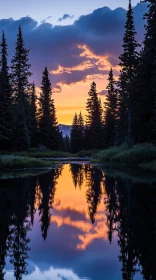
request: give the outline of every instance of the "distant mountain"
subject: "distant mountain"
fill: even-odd
[[[59,130],[62,131],[63,135],[64,138],[67,134],[69,136],[70,135],[71,127],[73,126],[69,125],[59,124]]]

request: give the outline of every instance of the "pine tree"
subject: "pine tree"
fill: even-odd
[[[81,111],[79,115],[78,116],[75,112],[75,115],[73,119],[73,122],[70,135],[71,141],[71,150],[74,154],[75,153],[79,151],[84,149],[84,122],[83,117],[81,113]]]
[[[78,129],[79,143],[79,151],[84,149],[84,130],[85,132],[84,124],[84,120],[82,115],[80,111],[80,114],[78,116]]]
[[[55,108],[54,101],[52,98],[52,92],[51,83],[49,77],[49,73],[47,67],[45,67],[45,69],[43,73],[41,89],[40,104],[39,115],[39,136],[40,144],[41,144],[50,149],[54,149],[57,150],[59,146],[59,133],[57,121],[56,116],[56,112]]]
[[[79,137],[78,132],[79,134],[78,125],[78,117],[76,113],[75,114],[73,120],[71,131],[70,136],[71,148],[71,152],[74,153],[78,152],[79,148]]]
[[[87,100],[86,107],[87,114],[86,119],[85,141],[86,150],[87,149],[95,149],[93,148],[99,149],[101,148],[103,144],[102,131],[103,130],[102,113],[101,100],[99,99],[97,91],[95,82],[94,82],[91,84],[91,88],[88,94],[89,96]]]
[[[135,38],[136,34],[134,23],[133,11],[131,3],[131,0],[129,0],[129,5],[127,13],[127,18],[125,26],[125,32],[123,40],[123,54],[120,55],[120,64],[121,70],[118,83],[119,101],[120,105],[119,110],[119,115],[118,130],[117,128],[118,133],[117,137],[118,139],[118,143],[120,144],[124,142],[126,139],[129,144],[132,142],[131,129],[131,125],[132,103],[132,98],[130,88],[132,82],[136,74],[136,70],[138,63],[139,59],[139,55],[136,48],[140,47]]]
[[[0,74],[0,148],[8,150],[11,146],[12,139],[13,135],[13,118],[12,97],[12,91],[10,81],[9,69],[7,61],[7,46],[4,31],[2,35],[1,52],[1,56],[0,67],[1,65]]]
[[[102,191],[102,186],[101,184],[103,175],[101,170],[98,169],[94,167],[89,166],[87,172],[87,177],[86,181],[87,181],[86,187],[87,185],[86,197],[88,206],[88,210],[91,222],[92,222],[93,225],[95,221],[95,216],[97,211],[98,205],[99,205],[101,201]]]
[[[65,140],[65,138],[63,136],[63,132],[61,131],[59,131],[59,150],[62,151],[66,151]]]
[[[104,138],[105,146],[108,147],[114,145],[115,143],[116,123],[117,121],[117,93],[115,87],[115,81],[113,76],[113,72],[112,68],[110,69],[108,80],[109,82],[107,87],[108,91],[107,96],[106,94],[105,111],[105,140]]]
[[[64,139],[65,145],[65,150],[66,152],[70,152],[71,151],[71,147],[70,138],[67,134]]]
[[[144,17],[146,21],[145,29],[146,31],[143,47],[141,54],[140,63],[138,68],[136,77],[132,86],[132,91],[135,98],[133,101],[133,107],[132,130],[134,137],[135,143],[139,143],[144,142],[156,140],[156,134],[152,131],[156,129],[154,129],[154,124],[152,120],[155,118],[153,114],[155,111],[155,84],[156,62],[155,64],[156,58],[156,23],[156,2],[153,0],[146,1],[144,2],[148,2],[148,10]]]
[[[11,78],[13,87],[13,91],[15,107],[16,118],[15,129],[15,149],[23,150],[29,148],[30,144],[29,128],[30,114],[30,95],[29,97],[30,88],[29,77],[31,76],[29,60],[28,58],[29,50],[26,49],[24,43],[21,27],[19,26],[15,51],[15,54],[12,60],[11,71],[12,69]]]
[[[46,239],[48,234],[48,230],[50,225],[51,211],[53,208],[54,199],[56,188],[57,180],[59,177],[59,170],[52,170],[51,172],[45,175],[41,175],[39,178],[39,183],[40,187],[41,197],[39,208],[39,212],[41,227],[42,236],[45,241]]]
[[[36,101],[37,99],[35,87],[34,81],[32,85],[31,93],[30,106],[31,104],[30,111],[31,109],[30,114],[30,121],[29,125],[30,133],[30,139],[31,145],[32,147],[36,147],[38,142],[38,136],[37,119],[37,106]]]

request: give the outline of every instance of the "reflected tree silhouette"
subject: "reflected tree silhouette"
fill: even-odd
[[[136,273],[139,272],[142,274],[144,280],[156,279],[156,274],[154,266],[153,256],[156,248],[156,216],[155,212],[156,208],[156,194],[155,183],[139,183],[125,178],[109,176],[105,175],[105,189],[107,194],[106,209],[108,232],[108,239],[112,241],[112,233],[116,232],[118,236],[118,242],[120,249],[120,254],[119,259],[122,264],[122,280],[133,280]]]
[[[9,247],[9,252],[10,262],[13,264],[14,268],[14,275],[16,280],[21,280],[23,275],[27,274],[27,262],[28,258],[29,244],[30,241],[26,234],[30,231],[30,222],[28,218],[29,214],[29,212],[28,199],[29,197],[30,177],[22,179],[17,179],[15,184],[16,188],[15,187],[14,193],[12,190],[12,197],[11,201],[12,205],[12,211],[10,217],[9,238],[8,237]]]
[[[70,164],[70,170],[72,177],[75,188],[77,188],[77,186],[79,186],[80,190],[82,186],[84,181],[84,166],[79,164]]]
[[[53,208],[54,198],[56,189],[57,181],[57,180],[61,174],[61,167],[60,169],[54,170],[53,170],[47,174],[40,175],[39,178],[38,182],[40,190],[40,198],[39,211],[41,227],[42,237],[46,240],[50,224],[51,212],[50,212]]]
[[[87,187],[86,196],[87,201],[88,205],[88,209],[90,217],[92,224],[94,224],[95,220],[95,215],[97,211],[97,208],[101,200],[102,192],[102,183],[103,175],[102,171],[101,171],[95,167],[89,165],[85,167],[86,186]]]
[[[115,232],[116,228],[117,217],[118,209],[118,205],[116,187],[116,180],[114,177],[110,177],[106,175],[105,174],[105,179],[104,184],[105,190],[107,194],[107,198],[105,198],[106,210],[107,223],[108,231],[108,239],[111,245],[112,242],[113,234]]]
[[[9,233],[9,215],[8,211],[9,203],[7,195],[7,187],[6,180],[2,180],[4,181],[1,181],[0,190],[0,222],[1,226],[0,235],[0,279],[3,280],[4,280],[5,273],[4,269],[5,269],[7,253],[8,251],[8,243],[7,241]]]

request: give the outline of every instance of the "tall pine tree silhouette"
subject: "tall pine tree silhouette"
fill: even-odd
[[[153,0],[146,1],[144,2],[148,2],[148,10],[144,17],[146,21],[145,29],[146,31],[143,47],[141,54],[140,62],[139,66],[137,70],[137,75],[134,81],[133,86],[133,94],[135,97],[133,100],[133,118],[132,129],[135,141],[135,143],[139,143],[144,142],[156,140],[156,133],[153,133],[155,125],[153,122],[153,112],[155,115],[155,103],[156,105],[155,98],[156,94],[155,93],[155,84],[156,62],[155,64],[156,58],[156,20],[155,22],[156,14],[156,2]]]
[[[102,133],[101,133],[103,125],[102,118],[102,112],[101,101],[99,98],[96,87],[96,83],[94,81],[91,85],[91,86],[90,90],[88,94],[89,96],[87,100],[86,107],[87,114],[86,118],[86,122],[85,141],[85,145],[87,149],[91,149],[96,148],[96,149],[101,148],[103,144]]]
[[[81,111],[79,115],[78,115],[75,113],[73,120],[70,136],[71,140],[71,150],[74,154],[75,153],[79,151],[84,149],[84,122],[83,117],[81,113]]]
[[[31,90],[31,94],[30,105],[31,105],[30,110],[30,122],[29,126],[30,132],[30,136],[31,146],[33,147],[37,146],[38,142],[38,135],[37,118],[37,103],[36,105],[37,98],[35,89],[35,85],[34,82],[33,82]]]
[[[56,112],[55,108],[54,101],[52,98],[52,92],[51,83],[49,77],[49,73],[47,67],[45,67],[45,69],[43,73],[41,89],[40,103],[39,116],[39,138],[40,144],[41,144],[50,149],[54,149],[57,150],[59,146],[59,134],[57,121],[56,116]]]
[[[117,133],[118,131],[117,137],[119,145],[125,141],[130,145],[131,145],[132,139],[131,132],[131,128],[132,102],[132,98],[130,89],[131,83],[133,80],[135,76],[138,63],[139,59],[139,55],[136,48],[140,47],[135,38],[136,34],[134,23],[133,11],[131,3],[131,0],[129,0],[129,5],[127,13],[127,18],[125,26],[125,32],[123,40],[123,52],[120,56],[120,64],[121,70],[118,83],[119,101],[120,104],[119,109],[119,119]]]
[[[14,138],[15,144],[15,149],[22,150],[29,148],[30,144],[29,128],[30,114],[30,88],[29,77],[31,76],[29,60],[28,58],[29,50],[26,49],[24,43],[21,27],[19,26],[15,51],[14,57],[13,57],[11,66],[12,74],[11,72],[12,83],[12,87],[14,96],[15,108],[16,117],[15,128],[15,140]]]
[[[113,76],[113,72],[112,68],[110,69],[108,80],[109,82],[107,87],[108,91],[107,96],[106,94],[105,111],[105,139],[104,137],[105,146],[108,147],[114,145],[115,143],[116,124],[117,120],[117,92],[115,88],[115,81]]]
[[[75,114],[73,120],[72,126],[70,134],[71,144],[71,151],[74,153],[78,152],[79,148],[78,150],[79,141],[78,128],[78,117],[76,112]]]
[[[10,149],[12,144],[13,130],[13,119],[14,121],[13,115],[12,92],[10,80],[9,69],[7,61],[7,46],[4,31],[2,34],[1,52],[1,56],[0,65],[1,66],[0,73],[0,148],[3,149],[8,150]]]

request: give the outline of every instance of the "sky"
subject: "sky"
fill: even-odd
[[[97,1],[83,0],[76,1],[70,0],[13,0],[0,0],[1,9],[0,10],[0,33],[3,29],[6,35],[8,46],[9,62],[13,56],[17,32],[19,24],[21,25],[26,46],[30,51],[29,57],[33,74],[30,80],[35,81],[37,93],[39,94],[42,75],[45,65],[49,69],[53,90],[53,95],[57,112],[58,123],[71,124],[75,112],[81,112],[85,117],[85,105],[90,85],[93,79],[96,83],[103,103],[105,97],[109,67],[113,67],[115,78],[119,75],[118,59],[119,55],[122,51],[122,42],[126,17],[127,0],[95,0]],[[146,4],[139,4],[137,0],[132,0],[132,4],[134,8],[135,25],[137,32],[137,39],[142,44],[144,33],[144,23],[142,18],[146,10]]]

